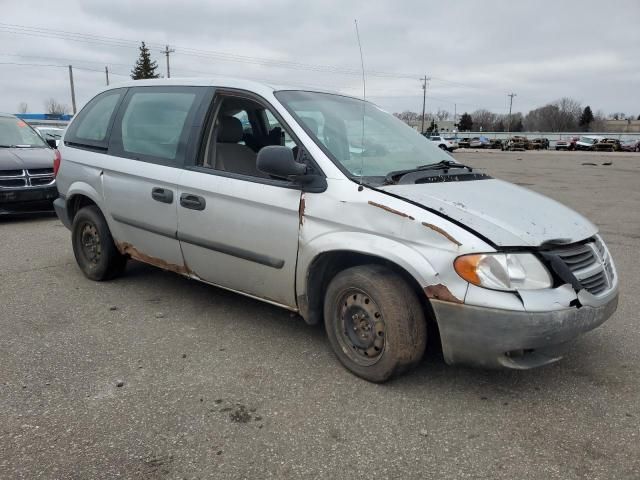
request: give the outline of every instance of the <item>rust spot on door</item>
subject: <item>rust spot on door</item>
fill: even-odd
[[[117,248],[123,255],[127,255],[134,259],[160,268],[165,270],[174,272],[183,275],[189,275],[192,273],[186,265],[178,265],[169,263],[162,259],[145,254],[129,243],[125,242],[116,243]]]
[[[442,235],[450,241],[458,246],[461,246],[462,244],[449,234],[438,226],[424,222],[422,222],[422,225],[433,230],[438,233]]]
[[[442,284],[438,284],[434,285],[428,286],[424,288],[426,296],[429,298],[455,303],[462,304],[463,302],[456,297],[451,293],[447,287]]]
[[[299,204],[299,212],[298,210],[299,218],[299,225],[302,226],[304,222],[305,206],[305,200],[304,193],[302,193],[301,196]]]
[[[414,221],[414,217],[399,211],[387,206],[370,201],[368,203],[371,205],[389,212]]]

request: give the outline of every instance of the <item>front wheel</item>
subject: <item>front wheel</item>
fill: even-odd
[[[126,265],[127,258],[118,251],[115,245],[106,221],[98,207],[93,205],[80,209],[74,218],[72,228],[72,244],[75,257],[80,268],[87,278],[98,281],[108,280],[117,276],[123,272]]]
[[[447,150],[448,150],[446,146],[446,145],[441,144],[440,143],[439,148],[446,151]]]
[[[364,265],[350,268],[338,273],[330,283],[325,296],[324,309],[325,326],[330,343],[337,357],[344,366],[356,375],[373,382],[383,382],[417,364],[423,356],[426,347],[427,331],[423,309],[411,286],[401,277],[387,268],[377,265]]]

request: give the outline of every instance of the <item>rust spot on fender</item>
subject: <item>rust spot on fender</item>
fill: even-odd
[[[435,285],[428,286],[424,288],[426,296],[430,298],[450,302],[460,304],[464,303],[456,297],[451,293],[447,287],[442,284],[437,284]]]
[[[304,193],[302,193],[301,196],[299,204],[299,212],[298,210],[299,218],[299,225],[302,226],[304,222],[305,206],[306,208]]]
[[[129,243],[125,242],[116,243],[117,248],[123,255],[127,255],[134,259],[160,268],[169,271],[188,276],[192,274],[191,270],[186,265],[178,265],[169,263],[162,259],[145,254]]]
[[[371,205],[389,212],[414,221],[414,217],[399,211],[387,206],[370,201],[368,203]]]
[[[462,244],[449,234],[438,226],[424,222],[422,222],[422,225],[433,230],[438,233],[442,235],[450,241],[458,246],[461,246]]]

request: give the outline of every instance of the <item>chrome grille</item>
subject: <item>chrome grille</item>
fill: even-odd
[[[53,168],[36,168],[38,169],[18,170],[0,170],[0,188],[25,188],[47,186],[54,185],[55,183]]]
[[[599,237],[595,237],[590,241],[583,244],[564,247],[555,250],[549,253],[557,255],[567,266],[585,289],[594,295],[599,295],[604,293],[613,287],[615,272],[610,255],[605,245]]]

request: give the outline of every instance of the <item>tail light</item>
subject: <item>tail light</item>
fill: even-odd
[[[54,176],[57,176],[60,167],[61,161],[61,155],[59,151],[60,150],[54,149],[55,155],[53,163],[53,168]]]

